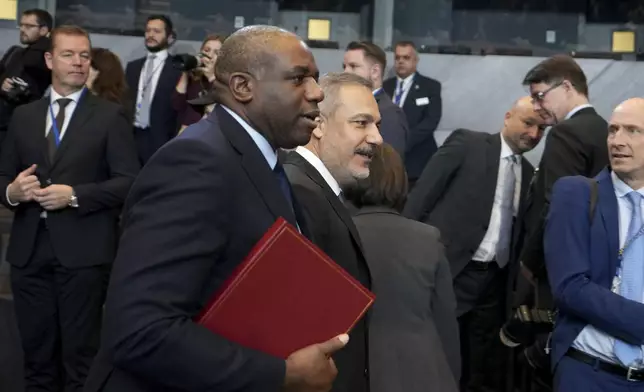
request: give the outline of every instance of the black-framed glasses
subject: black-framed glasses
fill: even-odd
[[[556,83],[545,90],[540,92],[532,93],[531,96],[533,102],[542,102],[545,98],[548,93],[553,90],[563,85],[564,81],[559,81],[561,82]]]

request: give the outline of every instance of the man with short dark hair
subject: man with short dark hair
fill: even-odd
[[[407,121],[404,113],[400,107],[394,104],[382,87],[383,79],[386,68],[386,54],[380,47],[370,42],[359,41],[355,41],[348,44],[344,56],[343,68],[345,72],[353,73],[371,81],[373,85],[373,93],[377,101],[382,120],[381,119],[380,132],[384,141],[395,148],[403,160],[405,152],[408,129]]]
[[[136,105],[132,111],[135,115],[134,124],[134,135],[141,164],[145,164],[158,149],[177,134],[180,126],[177,112],[172,104],[172,97],[177,83],[181,75],[181,70],[173,66],[168,50],[173,40],[173,24],[170,18],[164,15],[151,15],[147,18],[145,32],[145,46],[148,52],[146,56],[128,63],[125,71],[126,77],[131,93],[135,94],[131,101]]]
[[[0,62],[0,147],[5,137],[13,111],[19,106],[41,98],[51,83],[51,73],[45,63],[44,55],[50,45],[49,34],[53,24],[52,17],[47,11],[40,9],[29,9],[22,13],[20,21],[20,42],[26,47],[14,46],[8,49]]]
[[[347,343],[348,336],[344,335],[296,351],[285,360],[235,343],[197,323],[193,320],[276,220],[281,217],[308,234],[306,220],[299,214],[277,153],[278,149],[292,149],[309,141],[319,115],[318,104],[324,98],[316,79],[319,73],[311,51],[296,35],[272,26],[249,26],[235,32],[222,45],[216,66],[215,95],[218,105],[206,119],[190,126],[156,153],[142,170],[126,201],[123,229],[118,256],[113,269],[106,303],[102,347],[86,386],[86,392],[210,391],[227,392],[258,392],[273,391],[296,392],[329,391],[337,372],[332,355]],[[258,292],[258,296],[271,294]]]
[[[386,80],[383,84],[383,88],[392,99],[394,103],[402,108],[406,116],[409,128],[406,144],[405,164],[409,178],[410,186],[412,186],[420,176],[425,166],[437,149],[434,133],[440,123],[442,112],[441,83],[431,78],[421,75],[417,70],[419,58],[415,45],[410,40],[396,43],[395,50],[395,65],[396,77]]]
[[[50,96],[16,108],[0,158],[0,202],[15,213],[6,259],[11,266],[11,279],[14,304],[24,355],[24,375],[27,392],[44,391],[81,391],[98,347],[101,321],[109,268],[115,256],[120,212],[124,200],[139,170],[131,128],[121,106],[95,96],[84,87],[89,76],[91,48],[88,32],[76,26],[61,26],[52,31],[52,48],[44,55],[52,74],[52,87]]]
[[[516,291],[512,304],[515,308],[521,305],[548,311],[554,307],[547,279],[547,273],[544,262],[543,239],[544,220],[548,212],[553,184],[563,176],[579,175],[590,177],[597,175],[608,163],[607,139],[607,122],[597,113],[589,102],[588,86],[585,74],[573,58],[565,55],[557,55],[544,60],[531,69],[524,78],[523,85],[529,87],[534,109],[552,126],[546,137],[544,151],[527,196],[525,218],[517,229],[518,242],[516,256],[521,263],[521,272],[509,277]],[[549,361],[545,346],[550,338],[544,333],[536,337],[531,346],[522,351],[520,358],[529,357],[528,362],[543,383],[550,384]]]

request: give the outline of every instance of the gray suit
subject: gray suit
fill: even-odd
[[[355,214],[354,220],[363,244],[372,276],[373,288],[376,298],[371,314],[369,334],[369,360],[371,388],[370,392],[390,392],[394,391],[415,392],[439,391],[444,392],[458,392],[457,381],[460,377],[460,362],[459,331],[456,316],[456,303],[449,266],[436,228],[403,217],[393,210],[383,207],[364,207]]]

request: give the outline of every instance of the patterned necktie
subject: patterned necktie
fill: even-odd
[[[54,131],[54,124],[52,123],[46,138],[47,138],[48,150],[50,161],[53,161],[59,144],[65,120],[65,110],[68,105],[73,101],[68,98],[60,98],[55,101],[58,105],[58,112],[54,120],[58,132],[59,132],[58,136]]]
[[[399,79],[395,94],[394,101],[395,104],[399,106],[400,106],[401,99],[403,94],[403,87],[404,81],[401,79]]]
[[[622,260],[621,267],[621,274],[620,295],[628,299],[641,303],[644,289],[644,236],[640,235],[636,236],[642,227],[641,201],[642,197],[638,192],[632,191],[627,195],[632,207],[632,215]],[[641,346],[630,345],[616,338],[614,348],[617,358],[621,361],[624,366],[632,366],[634,362],[641,358]]]
[[[145,73],[141,75],[143,79],[142,85],[141,98],[137,113],[137,122],[141,128],[145,128],[149,127],[150,117],[150,108],[152,100],[151,83],[154,75],[156,54],[150,54],[148,57]]]
[[[508,263],[511,240],[512,222],[514,211],[514,199],[516,183],[515,165],[517,161],[515,154],[504,158],[508,161],[505,166],[504,181],[504,186],[502,192],[502,204],[500,220],[499,239],[496,248],[496,260],[501,269]]]

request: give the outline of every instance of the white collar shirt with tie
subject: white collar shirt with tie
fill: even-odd
[[[137,100],[137,110],[135,123],[136,127],[145,128],[149,127],[149,110],[159,82],[162,71],[169,54],[167,50],[162,50],[155,53],[148,53],[142,67],[138,85]],[[141,111],[146,111],[146,113],[141,113]]]
[[[398,105],[399,107],[403,107],[409,92],[411,89],[414,79],[415,73],[412,74],[405,78],[396,77],[396,84],[394,92],[394,103]],[[398,100],[397,98],[400,94],[400,99]]]
[[[472,259],[476,261],[485,262],[489,262],[495,260],[499,243],[502,242],[508,246],[511,234],[512,223],[512,218],[517,214],[520,196],[521,182],[521,156],[514,153],[501,134],[501,152],[496,186],[490,221],[485,235],[482,241]],[[508,260],[496,260],[503,267]],[[510,179],[514,179],[514,184],[506,183]],[[509,218],[509,223],[503,219]],[[507,195],[509,189],[512,194]]]

